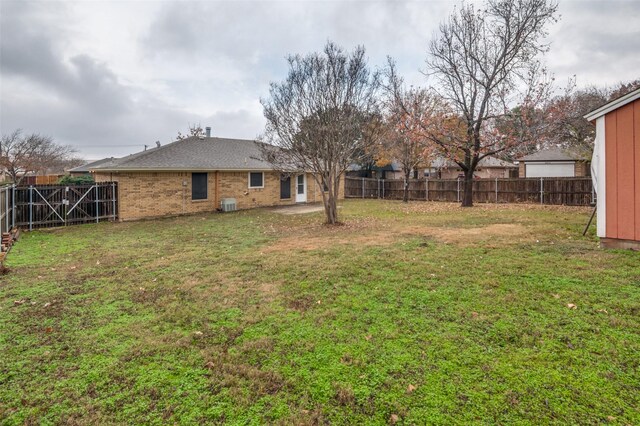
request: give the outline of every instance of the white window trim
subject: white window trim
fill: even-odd
[[[265,176],[264,172],[260,172],[255,171],[251,172],[248,172],[248,188],[251,189],[263,189],[264,187],[265,180]],[[260,186],[251,186],[251,174],[254,173],[261,173],[262,175],[262,185]]]

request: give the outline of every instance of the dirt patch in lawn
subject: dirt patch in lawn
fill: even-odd
[[[364,232],[362,228],[356,232],[332,233],[321,236],[310,235],[282,238],[262,251],[267,252],[285,251],[294,249],[301,250],[314,250],[325,249],[339,245],[370,246],[378,246],[391,245],[410,238],[423,237],[443,243],[467,246],[482,241],[490,240],[502,244],[532,239],[531,234],[528,228],[520,224],[493,224],[481,227],[460,228],[440,227],[423,227],[419,226],[396,229],[392,227],[388,229],[371,229]]]
[[[462,245],[466,245],[481,241],[490,239],[500,243],[516,242],[526,238],[530,234],[528,229],[524,226],[520,224],[493,224],[482,227],[464,228],[428,228],[422,231],[423,234],[433,237],[439,241],[446,243],[453,243]],[[419,227],[415,232],[420,232]]]

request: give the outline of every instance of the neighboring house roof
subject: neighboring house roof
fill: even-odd
[[[213,137],[191,137],[124,157],[112,160],[104,164],[91,168],[91,170],[102,171],[140,171],[163,170],[167,171],[176,170],[273,170],[273,166],[268,162],[263,160],[259,142],[252,140],[232,139]]]
[[[610,102],[600,107],[595,110],[590,112],[583,117],[589,121],[592,121],[614,110],[619,108],[640,98],[640,89],[637,89]]]
[[[403,169],[397,162],[393,161],[383,166],[378,166],[374,165],[370,170],[385,171],[399,171]],[[359,171],[364,169],[360,164],[353,163],[348,166],[347,171]]]
[[[496,158],[496,157],[487,156],[480,160],[477,167],[484,168],[517,168],[517,166],[510,162]],[[456,163],[451,160],[447,159],[443,157],[438,157],[431,162],[431,168],[448,168],[459,167]]]
[[[68,172],[73,173],[89,173],[91,169],[92,169],[98,166],[106,164],[109,162],[114,160],[114,158],[112,157],[108,157],[103,159],[87,163],[77,167],[68,170]]]
[[[549,149],[544,149],[532,154],[523,157],[519,159],[519,161],[530,162],[537,162],[574,161],[579,161],[586,160],[580,155],[567,150],[560,149],[554,148]]]

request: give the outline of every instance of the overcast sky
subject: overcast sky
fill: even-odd
[[[394,56],[405,79],[413,84],[429,84],[422,74],[427,45],[438,25],[452,11],[455,1],[135,1],[33,2],[0,0],[0,128],[3,135],[17,128],[49,135],[60,143],[73,145],[84,159],[130,154],[157,140],[167,143],[194,123],[213,127],[213,136],[255,138],[265,127],[259,99],[268,95],[268,82],[283,80],[287,71],[285,58],[288,54],[320,51],[329,38],[349,50],[360,43],[365,46],[372,66],[382,66],[386,55]],[[561,20],[550,29],[551,50],[545,60],[561,84],[575,73],[579,86],[604,85],[640,78],[640,0],[618,1],[560,0]]]

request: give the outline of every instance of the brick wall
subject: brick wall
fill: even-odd
[[[586,177],[591,175],[590,170],[590,162],[586,161],[576,161],[574,167],[575,177]]]
[[[524,161],[520,161],[519,166],[518,178],[525,178],[526,176],[526,165]]]
[[[147,218],[215,211],[219,207],[221,198],[235,198],[238,209],[291,204],[295,204],[295,177],[291,178],[291,198],[280,200],[280,174],[275,172],[264,172],[264,188],[249,188],[249,172],[209,172],[207,182],[208,196],[206,200],[192,200],[191,172],[140,172],[94,173],[94,178],[97,182],[104,181],[118,181],[119,219],[124,221]],[[312,175],[307,174],[307,202],[322,202],[322,194]],[[340,198],[344,198],[344,180],[340,186]]]
[[[215,173],[209,173],[207,181],[208,196],[206,200],[191,200],[191,172],[132,172],[130,173],[95,173],[94,178],[97,182],[110,180],[118,182],[118,201],[119,205],[118,212],[120,220],[129,220],[212,211],[217,207],[215,203]]]
[[[280,174],[273,172],[264,172],[264,188],[249,188],[249,176],[248,172],[219,172],[219,199],[226,198],[236,198],[237,209],[244,209],[265,206],[293,204],[295,201],[293,187],[291,189],[292,198],[280,200]]]

